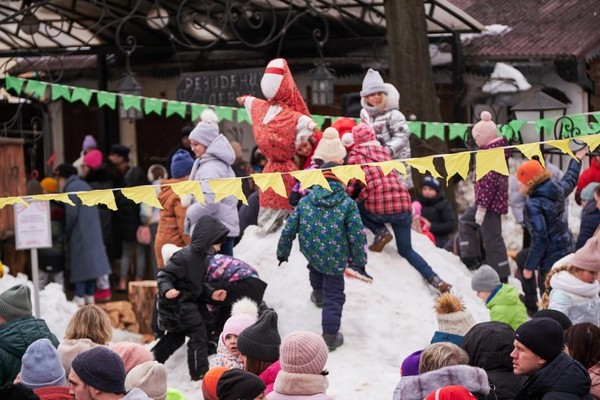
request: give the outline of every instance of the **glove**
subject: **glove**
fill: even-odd
[[[477,225],[481,226],[484,220],[486,212],[486,208],[480,207],[478,207],[475,216],[475,221],[477,224]]]
[[[287,262],[288,260],[288,258],[287,257],[279,256],[277,258],[279,262],[278,266],[282,266],[280,265],[284,262]]]

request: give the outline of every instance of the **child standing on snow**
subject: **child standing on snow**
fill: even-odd
[[[486,307],[490,310],[490,321],[496,321],[503,322],[509,325],[515,330],[528,319],[525,306],[520,299],[517,290],[511,285],[501,283],[497,272],[491,267],[487,265],[482,265],[474,274],[471,281],[471,286],[481,300],[485,302]]]
[[[568,265],[552,269],[547,275],[545,284],[546,290],[542,298],[541,307],[561,311],[575,324],[587,322],[595,324],[596,326],[600,324],[600,298],[598,294],[600,290],[600,286],[597,279],[600,268],[600,251],[597,238],[592,236],[582,248],[576,251]]]
[[[380,167],[366,164],[389,161],[391,157],[375,138],[375,133],[369,125],[363,123],[353,128],[354,146],[347,158],[347,164],[360,164],[365,172],[366,185],[358,180],[350,180],[347,189],[349,195],[353,198],[357,198],[358,206],[363,224],[375,234],[374,243],[368,247],[370,251],[381,252],[384,246],[394,238],[384,224],[390,223],[395,234],[398,253],[408,261],[427,281],[431,285],[441,292],[449,291],[451,285],[441,280],[422,257],[412,249],[411,240],[412,210],[410,195],[404,186],[397,171],[392,171],[386,176]]]
[[[310,299],[317,305],[323,304],[322,319],[323,337],[329,349],[333,350],[343,344],[343,335],[339,331],[343,306],[345,302],[344,285],[344,271],[351,258],[353,267],[365,276],[370,278],[364,269],[366,263],[365,238],[359,212],[357,206],[346,194],[344,184],[330,171],[325,169],[323,173],[332,191],[319,186],[313,186],[310,193],[300,200],[297,207],[288,219],[279,240],[277,255],[280,264],[288,259],[294,239],[298,234],[301,251],[308,261],[309,277],[313,292]],[[332,163],[325,163],[320,168],[330,168],[338,164]]]

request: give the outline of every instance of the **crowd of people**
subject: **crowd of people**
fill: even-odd
[[[231,143],[220,131],[214,111],[205,109],[198,124],[182,135],[184,145],[168,156],[168,166],[154,165],[146,172],[129,164],[129,147],[115,143],[105,159],[90,135],[85,137],[81,158],[72,164],[64,163],[40,183],[44,193],[79,192],[154,184],[162,210],[138,205],[116,190],[115,201],[89,207],[78,196],[69,196],[74,205],[51,202],[53,248],[40,251],[40,288],[52,281],[63,284],[66,269],[79,306],[60,345],[43,321],[32,316],[30,294],[25,286],[18,286],[0,294],[0,338],[16,336],[8,351],[0,344],[1,394],[31,391],[41,399],[174,399],[181,394],[167,388],[164,362],[186,342],[190,379],[200,382],[204,399],[327,399],[327,355],[345,343],[341,324],[345,301],[345,276],[373,282],[368,270],[368,252],[381,252],[394,238],[397,251],[437,293],[435,311],[439,325],[429,346],[406,357],[393,399],[579,399],[600,398],[600,286],[597,279],[600,265],[597,228],[600,212],[600,186],[591,173],[579,174],[587,148],[578,151],[564,174],[553,175],[540,159],[522,162],[513,178],[494,171],[476,178],[474,203],[458,217],[444,194],[444,187],[435,177],[427,176],[414,188],[410,169],[386,172],[374,163],[411,158],[409,128],[399,108],[399,92],[370,68],[361,87],[361,123],[342,117],[321,132],[306,107],[284,58],[272,60],[267,67],[261,84],[265,100],[245,95],[238,99],[251,116],[256,144],[251,164],[243,161],[239,144]],[[257,235],[279,234],[279,242],[273,260],[287,264],[295,237],[306,260],[311,302],[321,310],[321,335],[300,330],[280,339],[277,312],[262,300],[267,286],[253,266],[234,256],[234,247],[248,225],[257,225]],[[126,290],[131,262],[135,259],[134,280],[146,275],[146,255],[150,256],[158,288],[152,323],[157,341],[151,349],[131,343],[112,343],[110,321],[94,303],[111,297],[111,264],[118,263],[118,290]],[[471,288],[490,311],[490,321],[478,324],[456,295],[412,245],[412,230],[428,235],[434,245],[454,251],[472,272]],[[525,231],[523,248],[516,258],[523,295],[508,281],[512,274],[502,232],[502,218],[511,205]],[[479,149],[501,149],[504,157],[511,157],[506,141],[486,111],[471,132]],[[565,202],[582,181],[587,182],[575,198],[586,203],[577,247],[566,221]],[[242,205],[234,195],[219,199],[209,180],[243,176],[243,190],[249,205]],[[321,169],[325,182],[306,188],[290,174],[299,169]],[[281,185],[259,190],[248,174],[281,172]],[[187,181],[199,181],[199,193],[179,197],[170,185]],[[365,178],[342,179],[335,169],[343,164],[360,166]],[[372,231],[373,241],[368,245],[366,230]]]

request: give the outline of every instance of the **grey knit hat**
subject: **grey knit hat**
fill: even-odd
[[[360,94],[361,97],[365,97],[375,93],[386,93],[387,95],[388,91],[380,74],[376,71],[372,69],[369,69],[363,80],[362,87]]]
[[[500,281],[498,273],[490,266],[483,264],[479,268],[472,277],[471,282],[472,289],[475,291],[484,292],[491,292],[495,289],[500,285]]]
[[[0,294],[0,317],[4,318],[6,321],[10,321],[24,318],[32,316],[32,310],[31,295],[29,287],[25,285],[16,285]]]
[[[72,369],[83,382],[103,392],[118,394],[125,393],[125,383],[126,373],[124,363],[121,357],[113,351],[103,346],[101,347],[96,347],[78,354],[74,359],[72,365]]]
[[[279,348],[281,344],[281,338],[279,334],[277,324],[278,320],[278,316],[276,312],[271,310],[267,310],[259,316],[258,320],[252,325],[243,330],[240,334],[237,341],[237,346],[241,354],[262,361],[273,362],[279,360]]]
[[[23,356],[20,373],[20,380],[26,386],[34,390],[45,387],[58,386],[67,386],[66,383],[65,371],[62,365],[59,355],[57,351],[49,339],[41,338],[30,344]]]

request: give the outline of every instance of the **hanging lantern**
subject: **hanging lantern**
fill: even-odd
[[[325,63],[319,63],[316,68],[315,68],[310,71],[311,79],[312,101],[312,105],[331,105],[334,101],[334,79],[335,77],[331,69],[329,69]]]
[[[142,96],[142,87],[137,81],[134,76],[132,72],[127,72],[124,77],[119,86],[118,91],[121,94],[125,95]],[[121,105],[119,109],[119,114],[121,119],[127,119],[131,120],[136,119],[140,119],[143,117],[143,113],[132,107],[126,110],[123,106],[122,99],[121,101]]]

